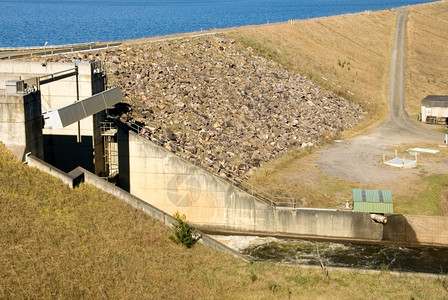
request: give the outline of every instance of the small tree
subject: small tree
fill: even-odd
[[[172,223],[174,234],[169,237],[172,241],[178,244],[183,244],[185,247],[190,248],[199,240],[200,236],[196,232],[195,228],[191,227],[188,223],[185,215],[180,215],[178,211],[173,215],[177,222]]]

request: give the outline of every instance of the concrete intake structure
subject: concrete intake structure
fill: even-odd
[[[48,62],[43,59],[39,62],[8,60],[0,60],[0,94],[9,94],[9,84],[14,81],[37,82],[34,78],[52,78],[52,74],[59,74],[70,69],[77,68],[77,76],[72,76],[36,87],[40,95],[40,112],[73,103],[78,100],[84,99],[103,91],[105,87],[105,75],[102,71],[102,67],[85,61],[69,63],[56,63]],[[74,167],[81,166],[98,175],[105,173],[105,167],[103,139],[101,135],[101,123],[105,118],[104,112],[100,112],[77,123],[60,129],[43,129],[43,156],[32,151],[33,155],[43,158],[47,162],[66,172],[70,172]],[[6,136],[15,131],[1,131],[0,140],[7,144],[10,138],[14,138],[13,134]],[[8,110],[2,109],[0,113],[4,116],[8,115]],[[7,119],[12,122],[10,127],[20,116]],[[78,136],[83,137],[78,140]]]

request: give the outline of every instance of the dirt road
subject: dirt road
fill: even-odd
[[[433,144],[442,143],[444,138],[443,134],[428,130],[411,119],[405,109],[405,78],[406,28],[408,12],[404,7],[396,9],[397,21],[391,59],[389,87],[389,104],[390,108],[388,116],[378,127],[357,137],[330,145],[318,152],[318,166],[329,176],[362,183],[364,184],[390,182],[394,181],[401,177],[416,174],[418,170],[407,169],[403,170],[386,167],[381,164],[383,152],[390,158],[393,152],[389,151],[391,147],[406,144],[413,144],[417,147],[428,143]]]

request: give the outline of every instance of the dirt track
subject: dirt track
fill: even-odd
[[[388,168],[381,164],[383,154],[386,154],[390,159],[393,154],[390,150],[391,147],[406,144],[412,144],[419,148],[423,144],[439,144],[443,142],[444,135],[427,129],[410,119],[405,109],[405,64],[406,28],[408,13],[406,9],[400,7],[397,11],[397,21],[391,60],[389,87],[389,104],[390,108],[388,117],[376,128],[362,135],[326,147],[318,152],[318,164],[322,171],[329,176],[362,183],[362,184],[392,182],[401,177],[419,173],[417,169],[408,169],[404,170]]]

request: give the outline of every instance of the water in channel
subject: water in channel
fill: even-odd
[[[255,261],[273,261],[287,264],[320,265],[317,253],[318,247],[321,258],[326,266],[341,267],[409,272],[417,272],[439,274],[444,274],[448,273],[448,248],[422,247],[407,247],[395,245],[383,245],[325,242],[317,242],[304,240],[290,239],[283,239],[267,237],[232,236],[212,236],[216,239],[239,252],[248,256]]]

